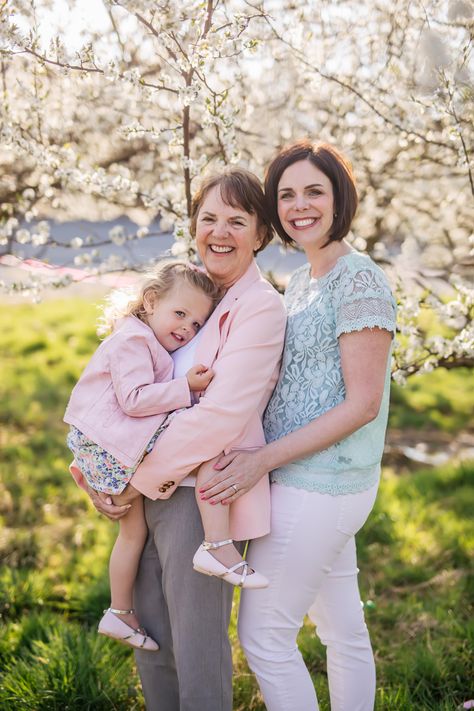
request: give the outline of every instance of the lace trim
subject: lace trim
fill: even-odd
[[[380,470],[372,471],[355,479],[341,481],[343,475],[339,474],[334,475],[334,480],[330,482],[318,480],[316,476],[310,480],[308,478],[288,473],[271,474],[270,481],[275,484],[302,489],[335,496],[366,491],[377,483],[380,478]]]
[[[348,333],[356,331],[360,331],[366,328],[378,328],[386,330],[392,333],[395,333],[395,325],[392,319],[379,317],[374,315],[372,318],[367,317],[363,317],[349,322],[338,324],[336,331],[336,336],[338,337],[343,333]]]
[[[360,297],[355,300],[344,300],[340,305],[338,311],[340,320],[359,318],[363,314],[378,316],[379,315],[394,320],[394,309],[392,301],[388,293],[384,298],[379,295],[374,296],[370,295],[366,295],[362,298]]]

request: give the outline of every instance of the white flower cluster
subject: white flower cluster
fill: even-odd
[[[414,372],[429,372],[441,364],[449,364],[457,361],[462,362],[472,360],[474,356],[474,289],[459,277],[455,276],[449,280],[455,293],[443,298],[433,292],[427,293],[399,282],[397,292],[399,305],[398,316],[398,328],[400,335],[395,344],[394,354],[395,367],[393,377],[398,382],[403,382],[407,374]]]
[[[189,169],[192,178],[201,175],[204,169],[208,163],[208,157],[204,152],[197,160],[184,156],[183,156],[181,160],[183,168]]]
[[[171,249],[171,255],[182,258],[190,258],[195,252],[193,239],[189,231],[189,225],[188,220],[176,220],[174,226],[173,234],[175,241]]]
[[[109,237],[112,242],[118,246],[122,246],[127,240],[127,234],[125,230],[122,226],[118,225],[112,228],[109,232]]]
[[[98,267],[98,273],[103,274],[111,272],[119,271],[125,269],[129,266],[126,259],[121,255],[114,254],[110,254]]]
[[[19,224],[19,220],[15,217],[8,217],[3,224],[0,224],[0,247],[8,245],[9,241],[17,231]]]
[[[305,135],[332,142],[348,152],[357,176],[361,201],[354,227],[354,246],[367,252],[405,280],[398,290],[399,332],[395,348],[395,379],[400,382],[410,373],[472,358],[473,290],[465,277],[473,256],[472,162],[468,153],[474,139],[472,127],[473,96],[467,89],[472,79],[470,22],[449,3],[454,22],[439,22],[437,3],[419,5],[400,0],[396,22],[386,3],[370,4],[349,0],[343,6],[330,0],[266,0],[264,4],[227,0],[211,3],[201,0],[105,0],[116,28],[98,35],[92,23],[83,29],[83,47],[72,49],[67,35],[61,32],[44,48],[41,21],[51,0],[10,0],[0,11],[3,92],[0,115],[0,253],[26,254],[30,248],[54,243],[43,218],[81,208],[130,213],[137,208],[175,235],[173,254],[183,256],[194,252],[188,229],[189,198],[202,172],[238,161],[261,176],[278,146]],[[69,241],[80,266],[96,271],[126,268],[126,260],[113,255],[101,263],[93,237],[78,235]],[[146,227],[133,234],[119,226],[111,229],[108,239],[118,250],[147,235]]]
[[[179,91],[179,98],[182,105],[184,107],[190,106],[198,97],[201,90],[201,87],[199,83],[195,81],[191,85],[187,86],[181,87]]]
[[[89,267],[94,264],[98,262],[99,252],[97,249],[94,249],[89,252],[85,252],[81,254],[74,257],[74,265],[78,267]]]

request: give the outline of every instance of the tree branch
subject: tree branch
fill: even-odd
[[[292,51],[304,65],[308,67],[322,78],[338,85],[342,88],[356,96],[361,101],[374,113],[387,124],[391,126],[401,133],[407,136],[412,135],[417,137],[425,143],[447,149],[453,152],[457,152],[455,148],[450,144],[429,139],[421,133],[413,129],[406,127],[390,118],[383,113],[357,89],[343,80],[334,75],[328,74],[322,71],[317,67],[306,59],[305,55],[281,35],[275,28],[266,15],[265,19],[269,25],[275,37]]]
[[[22,50],[10,53],[14,55],[23,54],[28,54],[33,56],[41,62],[47,64],[74,71],[79,71],[85,73],[105,74],[104,70],[98,67],[87,67],[81,64],[79,65],[74,65],[67,62],[60,62],[56,60],[52,60],[30,48],[25,48]],[[177,90],[166,86],[165,84],[159,85],[152,84],[142,80],[139,81],[140,85],[156,89],[167,91],[176,94],[180,93]],[[118,73],[118,77],[123,80],[127,79],[122,73]]]

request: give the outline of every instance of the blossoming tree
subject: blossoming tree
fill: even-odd
[[[193,253],[187,227],[194,181],[209,167],[239,162],[262,176],[264,167],[282,144],[304,135],[336,143],[352,159],[362,198],[352,237],[356,248],[365,249],[390,272],[400,303],[400,335],[395,357],[395,378],[440,366],[472,365],[474,361],[474,293],[468,279],[472,269],[474,181],[472,159],[472,8],[465,0],[392,1],[322,0],[96,0],[103,16],[100,27],[91,19],[86,27],[60,28],[51,35],[55,4],[47,0],[0,0],[0,51],[2,94],[0,109],[0,254],[16,254],[24,244],[46,245],[53,242],[46,216],[68,213],[85,193],[99,211],[105,204],[125,213],[138,208],[151,220],[159,215],[162,229],[174,232],[173,254]],[[96,260],[94,239],[78,236],[68,243],[79,265],[101,272],[125,266],[115,257],[102,264]],[[108,235],[112,244],[150,238],[151,231],[145,226],[130,234],[117,228]]]

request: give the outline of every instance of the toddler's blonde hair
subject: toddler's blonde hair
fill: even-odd
[[[205,273],[192,264],[181,261],[162,261],[147,276],[146,280],[137,289],[129,290],[115,290],[107,298],[102,310],[102,314],[99,319],[97,332],[101,335],[105,335],[113,329],[115,322],[121,318],[132,315],[144,321],[146,314],[145,305],[145,299],[151,294],[158,299],[169,293],[180,280],[192,287],[201,291],[211,299],[213,310],[223,295],[220,290]]]

